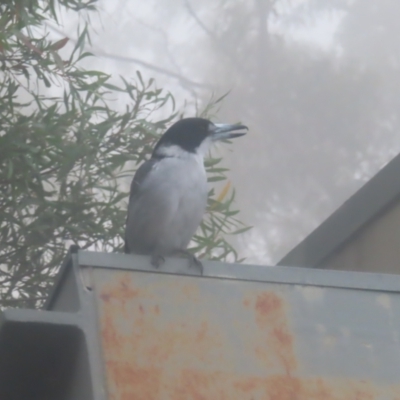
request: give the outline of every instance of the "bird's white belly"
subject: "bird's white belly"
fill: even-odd
[[[205,211],[207,200],[207,179],[203,164],[194,157],[189,159],[167,158],[163,159],[153,172],[147,184],[153,188],[146,201],[154,205],[151,218],[157,220],[157,226],[152,233],[153,237],[148,239],[154,241],[155,253],[166,254],[174,250],[186,248],[200,223]]]

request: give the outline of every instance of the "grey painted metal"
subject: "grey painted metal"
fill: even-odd
[[[3,311],[0,315],[0,354],[5,354],[4,362],[16,362],[20,364],[20,368],[15,368],[10,372],[6,371],[7,366],[0,362],[0,398],[6,398],[10,400],[42,400],[46,398],[65,400],[107,400],[97,320],[96,303],[92,291],[82,284],[81,277],[83,268],[77,264],[77,255],[69,252],[61,268],[54,287],[48,300],[45,304],[44,310],[34,310],[12,309]],[[30,376],[37,376],[36,369],[46,370],[52,369],[50,364],[55,361],[68,364],[71,371],[61,369],[63,376],[57,376],[58,386],[53,388],[48,384],[45,378],[39,374],[38,383],[32,382],[25,383]],[[30,332],[36,332],[47,339],[43,341],[37,340],[33,343],[29,343]],[[24,345],[13,344],[13,337],[20,338],[27,343],[24,350]],[[29,354],[33,354],[44,361],[33,364]],[[34,394],[19,390],[18,387],[25,387],[32,392],[38,392],[38,397]],[[23,365],[27,366],[24,374],[19,373]],[[8,347],[15,350],[12,355],[7,352]],[[52,341],[58,343],[54,349],[50,346]],[[48,354],[48,347],[54,353],[54,357]],[[73,359],[66,354],[76,352]],[[15,388],[15,392],[10,392],[10,384]],[[68,345],[69,341],[74,345],[72,350]],[[58,336],[61,342],[56,342]],[[6,382],[2,377],[7,376]]]
[[[59,312],[40,310],[42,311],[27,309],[7,309],[2,312],[0,316],[0,324],[2,325],[10,323],[31,323],[51,325],[53,324],[57,325],[61,325],[78,327],[82,327],[83,317],[81,314],[74,314],[66,312]]]
[[[51,290],[48,298],[45,303],[43,308],[46,309],[50,308],[50,304],[53,299],[58,297],[58,291],[64,287],[65,276],[68,272],[72,270],[72,267],[74,259],[73,256],[78,251],[71,251],[71,248],[70,248],[60,267],[53,286]],[[74,294],[72,293],[69,294],[70,297],[74,296],[76,300],[78,298],[76,291]],[[79,304],[77,304],[75,309],[79,309]]]
[[[7,310],[1,314],[0,329],[0,398],[10,400],[38,400],[46,399],[75,400],[88,400],[93,399],[90,371],[88,367],[84,333],[81,328],[83,321],[81,317],[70,313],[30,310]]]
[[[172,337],[170,332],[160,330],[162,326],[182,334],[185,321],[193,327],[214,327],[224,338],[217,350],[212,334],[208,335],[209,360],[199,369],[210,379],[216,372],[207,370],[207,365],[223,369],[222,361],[212,355],[223,352],[230,361],[226,367],[235,377],[253,375],[254,382],[237,380],[239,387],[256,387],[264,375],[266,381],[256,390],[283,390],[277,400],[291,398],[283,388],[300,381],[305,392],[298,398],[328,398],[310,394],[316,384],[315,377],[323,379],[326,390],[332,390],[332,399],[362,399],[351,391],[367,380],[380,397],[364,397],[374,399],[400,399],[400,275],[320,270],[309,268],[275,267],[204,262],[204,275],[199,277],[197,269],[189,269],[187,259],[169,259],[156,271],[150,263],[149,257],[79,251],[67,256],[45,310],[6,310],[0,315],[0,398],[24,400],[27,393],[1,397],[2,390],[10,390],[1,373],[18,386],[18,373],[5,374],[8,360],[14,364],[21,361],[27,368],[22,376],[28,376],[33,364],[24,358],[24,348],[15,341],[22,337],[27,352],[48,360],[51,349],[70,371],[59,369],[58,374],[65,374],[65,379],[54,390],[64,390],[62,400],[107,400],[113,377],[109,366],[119,362],[113,355],[121,356],[121,366],[135,362],[115,344],[114,334],[122,333],[128,350],[136,349],[128,339],[133,320],[142,322],[147,334],[140,336],[143,344],[150,345]],[[172,370],[166,364],[156,370],[176,374],[175,385],[180,383],[179,360],[187,359],[186,353],[175,359]],[[267,369],[250,347],[253,342],[266,353],[271,364]],[[161,310],[144,324],[142,308]],[[354,394],[343,397],[334,391],[339,385]],[[283,389],[278,389],[275,374],[282,378]],[[188,393],[189,398],[202,398],[198,392]],[[152,338],[154,326],[159,327],[158,337]],[[211,389],[203,398],[216,398]],[[175,398],[162,395],[139,398]],[[219,388],[228,392],[227,398],[234,399],[227,388]],[[116,330],[109,337],[107,331],[110,327]],[[192,339],[188,336],[181,342],[186,344]],[[57,346],[58,337],[62,338],[61,347]],[[186,300],[176,300],[178,293]],[[40,381],[45,383],[44,376],[40,375]],[[40,341],[41,333],[46,340]]]
[[[396,292],[400,291],[400,276],[387,274],[350,272],[352,271],[317,270],[310,268],[277,267],[239,264],[226,264],[218,262],[208,261],[204,263],[203,277],[210,277],[224,279],[231,279],[294,284],[370,290]],[[148,256],[135,256],[124,254],[118,254],[102,253],[85,251],[78,253],[79,265],[106,268],[146,271],[151,273],[172,274],[199,275],[197,270],[188,268],[186,259],[169,259],[157,270],[150,264]]]
[[[94,287],[97,292],[107,378],[112,398],[123,399],[122,392],[127,398],[174,399],[200,398],[259,399],[321,399],[333,398],[342,400],[371,399],[395,400],[400,396],[399,374],[400,366],[400,282],[397,276],[302,269],[223,264],[206,262],[203,276],[193,276],[193,271],[188,269],[186,260],[169,260],[155,273],[147,257],[85,253],[78,253],[79,264],[93,267]],[[138,380],[137,376],[147,377]]]
[[[136,333],[137,326],[147,314],[148,327],[153,327],[155,336],[159,335],[154,341],[162,343],[163,337],[167,336],[166,344],[170,340],[168,331],[179,331],[180,325],[197,326],[208,325],[209,337],[216,338],[218,332],[220,344],[213,346],[212,340],[206,349],[211,354],[215,352],[237,362],[233,370],[239,375],[267,376],[277,370],[289,368],[291,376],[298,378],[312,377],[363,380],[376,384],[399,385],[400,361],[400,293],[330,287],[319,287],[296,284],[256,281],[223,280],[206,277],[196,280],[195,296],[189,294],[185,299],[182,294],[194,279],[190,276],[166,274],[162,277],[153,273],[135,272],[131,280],[119,270],[94,269],[96,288],[106,296],[110,287],[121,277],[132,291],[141,291],[142,295],[118,309],[103,307],[108,317],[114,319],[114,339],[120,332],[122,337],[129,337],[129,332]],[[263,347],[263,333],[273,336],[273,332],[281,330],[282,342],[265,343],[265,352],[277,360],[268,369],[254,354],[251,348]],[[173,359],[175,364],[159,364],[170,378],[180,361],[178,349]],[[158,319],[149,312],[143,316],[137,310],[141,305],[145,311],[158,306],[161,310]],[[141,354],[136,349],[123,351],[119,352],[126,354],[127,359],[121,360],[122,364]],[[155,345],[149,328],[148,337],[142,339],[146,349]],[[209,358],[210,376],[220,365],[219,359],[212,365],[213,357]],[[264,333],[257,323],[265,317]],[[110,358],[113,362],[118,362],[118,355]],[[158,326],[165,323],[165,331]],[[140,339],[134,346],[140,348]],[[140,327],[141,331],[146,329],[145,324]],[[127,313],[132,319],[123,318]],[[286,305],[281,308],[280,299]],[[396,393],[400,395],[400,386]],[[128,342],[126,348],[131,348]],[[182,352],[187,351],[184,346]]]
[[[106,400],[108,399],[104,374],[104,370],[99,332],[98,318],[97,313],[97,306],[95,296],[90,286],[83,277],[86,270],[84,266],[79,265],[77,253],[72,253],[70,257],[72,261],[71,266],[75,284],[76,284],[80,307],[79,312],[84,320],[81,326],[86,339],[86,347],[91,380],[92,382],[93,400]],[[53,297],[49,299],[49,305],[56,302],[56,293],[61,294],[64,286],[63,284],[69,272],[68,263],[65,263],[65,270],[55,290]],[[64,298],[68,300],[68,293]],[[72,291],[69,295],[75,295]]]
[[[390,162],[328,218],[317,228],[300,243],[279,261],[277,265],[296,266],[318,268],[323,262],[327,258],[333,254],[338,250],[349,240],[394,202],[400,198],[400,156],[397,156]]]

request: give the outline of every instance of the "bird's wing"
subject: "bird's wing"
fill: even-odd
[[[136,172],[132,181],[130,189],[130,195],[129,199],[128,210],[136,200],[140,194],[140,189],[142,184],[150,172],[157,162],[157,159],[150,159],[142,164]],[[126,231],[125,234],[125,239],[124,252],[129,254],[128,244],[126,238]],[[127,227],[129,223],[128,218],[129,220],[129,212],[127,212],[126,227]]]
[[[129,202],[130,202],[139,194],[141,185],[146,178],[147,176],[154,166],[158,161],[157,159],[151,159],[143,163],[136,172],[132,181],[130,189],[130,193]]]

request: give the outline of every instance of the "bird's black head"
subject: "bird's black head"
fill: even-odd
[[[241,136],[246,132],[235,132],[239,130],[247,130],[247,126],[236,124],[237,125],[215,124],[208,120],[203,118],[184,118],[173,124],[164,134],[157,143],[153,152],[153,156],[161,156],[165,149],[175,146],[189,153],[195,153],[199,152],[203,153],[207,151],[212,142],[219,140],[233,138]]]

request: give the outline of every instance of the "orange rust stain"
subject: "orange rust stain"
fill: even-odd
[[[199,288],[197,284],[192,283],[188,283],[184,285],[183,285],[181,289],[181,292],[183,296],[186,300],[197,301],[200,299],[199,292]]]
[[[290,335],[286,329],[286,327],[285,327],[280,326],[273,329],[273,334],[277,340],[280,344],[281,345],[286,347],[289,348],[292,346],[293,340],[292,336]]]
[[[107,369],[119,391],[119,396],[114,399],[135,400],[141,400],[156,399],[160,390],[160,371],[154,368],[136,368],[127,363],[121,363],[112,361],[108,361],[106,364]]]
[[[116,331],[114,327],[114,323],[111,315],[107,314],[103,317],[101,332],[104,344],[109,347],[114,349],[114,350],[118,355],[122,350],[124,345],[124,341],[120,334]]]
[[[373,394],[369,393],[365,390],[355,390],[355,399],[358,400],[372,400],[376,397]]]
[[[101,295],[100,293],[100,297],[103,301],[108,302],[110,299],[110,295],[106,293],[102,293]]]
[[[154,381],[158,382],[165,373],[174,368],[176,354],[182,354],[184,358],[190,353],[196,360],[205,360],[222,339],[214,332],[210,334],[207,322],[193,318],[189,320],[185,317],[176,323],[161,320],[156,316],[161,312],[158,304],[148,304],[148,301],[154,298],[153,293],[137,287],[124,276],[122,285],[120,279],[104,288],[101,294],[109,296],[110,301],[101,302],[101,330],[104,355],[110,392],[110,398],[120,399],[159,399],[160,395],[159,389],[149,389],[148,386],[157,386]],[[125,302],[126,293],[136,294]],[[159,324],[164,322],[164,326],[160,328]],[[146,313],[148,309],[155,312]]]
[[[109,284],[104,287],[101,291],[99,295],[100,299],[106,304],[109,304],[110,307],[112,302],[114,305],[118,305],[118,309],[125,313],[127,304],[139,296],[141,293],[140,289],[134,287],[129,273],[123,273],[116,281]],[[129,315],[125,315],[126,317]]]
[[[198,371],[187,369],[183,369],[180,374],[179,379],[180,385],[174,388],[173,388],[170,399],[179,400],[185,400],[189,399],[198,400],[210,400],[213,398],[222,400],[227,399],[224,395],[222,391],[218,390],[220,383],[226,381],[226,378],[223,373],[206,374]],[[217,396],[215,397],[209,397],[211,396]]]
[[[245,393],[251,393],[255,391],[259,385],[260,378],[254,378],[252,379],[239,380],[235,382],[234,383],[234,387],[239,391]]]
[[[264,391],[269,394],[270,400],[294,400],[301,399],[301,391],[303,391],[300,379],[287,376],[283,376],[279,375],[270,377],[267,381],[264,381]]]
[[[137,289],[132,289],[130,279],[129,281],[121,280],[119,286],[117,289],[119,297],[125,299],[129,299],[129,300],[138,296],[139,292]]]
[[[330,400],[334,399],[332,391],[327,385],[323,379],[321,378],[317,378],[314,383],[314,388],[315,398],[318,399],[323,399]]]
[[[282,301],[275,293],[271,292],[268,292],[258,295],[255,307],[257,312],[260,316],[264,316],[266,317],[272,312],[274,312],[281,309],[282,307]]]
[[[260,331],[265,335],[261,347],[258,343],[254,348],[255,353],[259,359],[266,363],[266,365],[270,365],[283,371],[291,377],[297,368],[297,362],[294,349],[293,337],[287,319],[287,313],[284,300],[279,295],[274,292],[262,292],[256,296],[255,304],[254,308],[255,312],[255,319]]]
[[[196,340],[199,341],[204,341],[204,340],[206,337],[208,329],[208,325],[207,322],[202,322],[202,323],[199,330],[198,329]]]
[[[102,290],[99,297],[105,301],[115,300],[121,302],[125,302],[132,299],[137,297],[140,293],[139,289],[134,289],[132,283],[130,276],[127,272],[119,278],[117,282],[107,286]]]
[[[390,400],[400,400],[400,387],[382,386],[378,387],[367,381],[321,377],[302,377],[298,370],[298,363],[295,356],[295,340],[291,331],[287,313],[288,309],[284,299],[274,292],[259,292],[244,300],[242,304],[251,306],[255,325],[249,329],[255,330],[248,361],[258,360],[257,372],[252,375],[240,366],[233,367],[229,355],[237,350],[228,346],[226,338],[208,318],[206,313],[192,317],[176,314],[169,320],[157,317],[160,311],[158,305],[154,304],[154,293],[135,286],[128,278],[122,277],[116,284],[107,286],[101,294],[106,295],[101,304],[101,329],[110,400],[225,400],[376,400],[383,398]],[[198,300],[193,299],[184,304],[187,308]],[[127,293],[130,301],[124,304],[123,299]],[[116,293],[118,287],[123,293]],[[145,309],[155,311],[145,313]],[[233,363],[241,361],[233,358]]]
[[[361,382],[349,379],[321,378],[304,378],[276,375],[265,378],[250,378],[242,380],[247,383],[252,382],[254,386],[248,393],[252,395],[256,393],[261,395],[258,397],[246,397],[237,392],[237,399],[247,398],[275,400],[377,400],[382,398],[389,399],[393,397],[385,397],[389,393],[386,387],[377,388],[370,382]],[[243,394],[247,393],[244,390]]]
[[[244,377],[218,371],[208,372],[186,369],[182,369],[177,380],[165,388],[164,394],[166,399],[177,400],[185,400],[190,399],[201,400],[288,400],[377,400],[378,393],[371,384],[344,380],[326,380],[319,378],[298,378],[281,375],[274,375],[267,377]]]
[[[157,344],[150,345],[147,351],[147,354],[149,358],[152,362],[157,361],[158,363],[167,361],[171,354],[171,348],[170,346],[166,346],[162,343],[161,345],[156,343]]]

